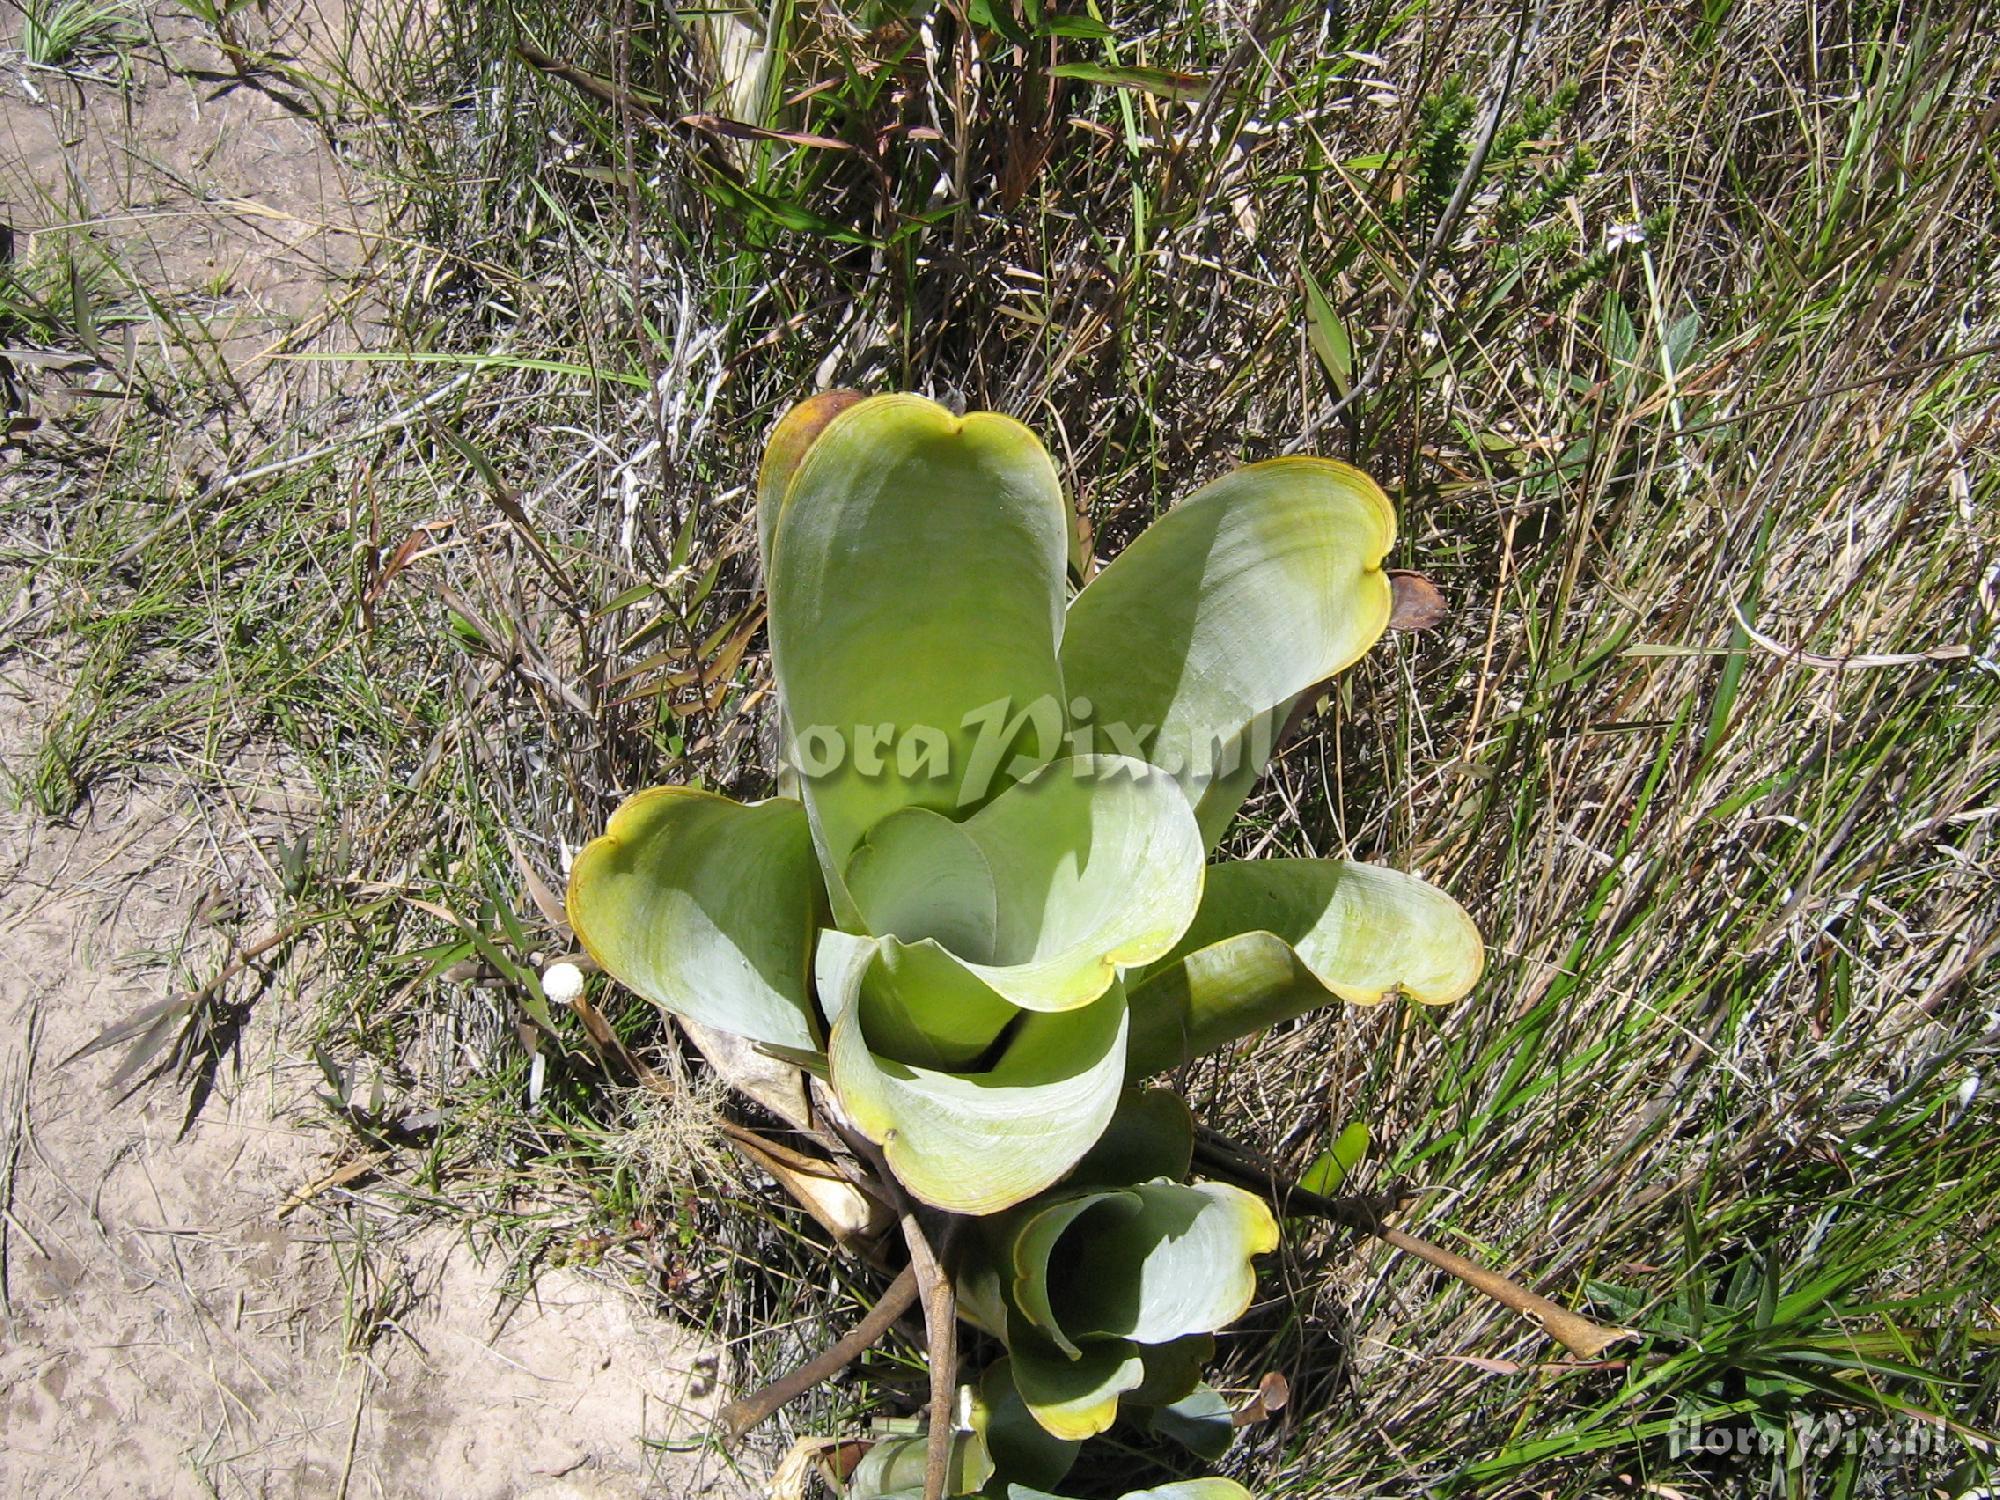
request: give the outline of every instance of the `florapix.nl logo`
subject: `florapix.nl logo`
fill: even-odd
[[[1040,768],[1062,758],[1073,762],[1079,775],[1139,775],[1156,771],[1195,789],[1231,775],[1246,765],[1260,768],[1270,757],[1282,725],[1279,713],[1255,714],[1238,733],[1218,734],[1170,726],[1095,720],[1090,699],[1044,696],[1022,706],[1002,699],[971,710],[954,726],[895,722],[791,725],[780,752],[783,765],[811,782],[848,775],[867,780],[886,778],[946,786],[960,808],[980,804],[1001,785],[1025,780]]]
[[[1769,1418],[1754,1422],[1745,1417],[1709,1417],[1697,1414],[1679,1421],[1669,1430],[1669,1451],[1674,1458],[1696,1456],[1762,1458],[1838,1458],[1857,1455],[1886,1463],[1951,1456],[1961,1451],[1963,1440],[1936,1419],[1910,1415],[1891,1415],[1850,1411],[1792,1412],[1785,1419]]]

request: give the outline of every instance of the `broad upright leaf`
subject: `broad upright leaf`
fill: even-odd
[[[1388,622],[1392,591],[1381,566],[1396,534],[1393,510],[1379,487],[1357,468],[1318,457],[1289,457],[1243,467],[1196,492],[1142,534],[1081,592],[1071,606],[1062,641],[1063,676],[1071,697],[1088,699],[1100,747],[1126,752],[1143,739],[1149,760],[1173,771],[1197,804],[1210,784],[1228,778],[1231,745],[1260,765],[1258,737],[1247,733],[1262,716],[1268,732],[1282,704],[1352,663],[1380,637]],[[1212,844],[1235,809],[1233,804],[1203,808],[1203,826]],[[1234,778],[1244,791],[1255,773]]]
[[[776,518],[792,479],[805,454],[836,415],[865,399],[860,392],[838,389],[818,392],[789,409],[779,422],[767,444],[759,469],[756,502],[760,562],[768,580]]]
[[[759,563],[768,590],[771,573],[772,543],[777,517],[789,485],[807,451],[835,416],[864,399],[860,392],[838,389],[818,393],[792,407],[781,419],[767,443],[759,469],[756,498]],[[782,768],[777,788],[782,795],[795,796],[798,790],[796,775],[788,768]],[[789,744],[791,739],[781,694],[777,721],[781,745]]]
[[[1065,725],[1057,646],[1062,628],[1068,518],[1053,465],[1035,436],[1013,420],[987,412],[960,417],[921,397],[886,394],[838,410],[781,480],[789,459],[776,459],[773,483],[783,483],[767,551],[772,656],[792,746],[838,918],[856,920],[839,878],[869,829],[903,806],[961,813],[1004,785],[1017,752],[1035,763],[1055,755]]]
[[[810,954],[824,904],[804,808],[783,798],[746,806],[710,792],[671,786],[641,791],[619,807],[604,834],[587,845],[573,863],[566,904],[570,921],[584,947],[625,986],[674,1014],[772,1046],[811,1051],[821,1043],[808,985]]]
[[[1211,866],[1200,911],[1174,952],[1132,984],[1133,1032],[1130,1063],[1134,1079],[1173,1067],[1244,1036],[1338,999],[1371,1006],[1400,993],[1428,1005],[1454,1002],[1470,991],[1484,968],[1483,943],[1468,915],[1448,895],[1418,878],[1381,866],[1334,860],[1259,860]]]
[[[1007,1033],[996,1061],[979,1072],[950,1072],[903,1062],[873,1050],[882,1042],[868,1033],[863,991],[872,966],[882,962],[881,941],[828,930],[821,934],[817,964],[818,991],[834,1021],[828,1046],[831,1083],[858,1130],[882,1147],[889,1166],[913,1195],[939,1208],[966,1214],[989,1214],[1023,1201],[1062,1177],[1101,1134],[1116,1106],[1124,1070],[1126,1023],[1124,989],[1116,984],[1083,1008],[1060,1013],[1026,1013]]]
[[[1301,695],[1294,695],[1252,719],[1223,749],[1219,757],[1222,771],[1201,787],[1196,811],[1207,851],[1215,849],[1275,753]]]

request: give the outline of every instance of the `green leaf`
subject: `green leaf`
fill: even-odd
[[[1154,1431],[1171,1438],[1205,1460],[1215,1462],[1225,1455],[1235,1436],[1234,1413],[1226,1400],[1210,1386],[1199,1383],[1192,1392],[1176,1402],[1152,1411],[1150,1425]]]
[[[1118,1187],[1159,1178],[1185,1179],[1191,1166],[1194,1126],[1189,1106],[1174,1089],[1157,1088],[1123,1090],[1110,1124],[1065,1181],[1065,1188]]]
[[[1351,388],[1353,373],[1353,349],[1348,331],[1310,271],[1301,266],[1300,271],[1306,295],[1308,341],[1325,369],[1339,396],[1345,397]]]
[[[934,1069],[955,1070],[972,1066],[1019,1016],[1021,1011],[933,941],[908,946],[886,938],[878,942],[876,959],[863,975],[859,1016],[861,1033],[874,1051],[886,1058]]]
[[[1245,1312],[1255,1292],[1254,1256],[1275,1250],[1280,1232],[1271,1211],[1258,1197],[1226,1184],[1153,1182],[1118,1191],[1088,1193],[1049,1206],[1022,1225],[1015,1238],[1013,1304],[1067,1353],[1089,1338],[1111,1336],[1153,1345],[1218,1330]]]
[[[1337,1193],[1367,1152],[1371,1141],[1370,1133],[1365,1123],[1357,1121],[1349,1124],[1338,1134],[1330,1147],[1316,1158],[1299,1178],[1298,1187],[1323,1197]]]
[[[998,923],[996,874],[970,829],[924,807],[899,809],[872,828],[845,868],[846,885],[867,933],[915,943],[931,938],[950,953],[974,961],[992,957]]]
[[[1067,724],[1055,648],[1062,628],[1068,517],[1054,466],[1032,432],[992,412],[959,417],[920,396],[886,395],[862,400],[831,415],[795,461],[777,459],[771,481],[781,485],[766,558],[773,665],[786,715],[788,760],[797,766],[837,916],[844,925],[858,920],[839,878],[867,832],[903,806],[963,814],[1023,772],[1055,756]]]
[[[1252,1492],[1232,1480],[1213,1477],[1174,1482],[1142,1491],[1127,1492],[1121,1500],[1257,1500]],[[1022,1485],[1009,1483],[999,1493],[1007,1500],[1065,1500],[1059,1496]]]
[[[1137,1387],[1144,1378],[1144,1366],[1135,1345],[1123,1340],[1093,1343],[1073,1359],[1025,1331],[1008,1339],[1015,1386],[1032,1415],[1052,1437],[1080,1442],[1107,1430],[1116,1419],[1121,1394]]]
[[[1136,1203],[1136,1198],[1123,1189],[1110,1189],[1073,1194],[1033,1212],[1017,1227],[1012,1238],[1013,1281],[1010,1290],[1013,1305],[1069,1359],[1080,1358],[1082,1352],[1053,1306],[1051,1260],[1066,1235],[1100,1205]]]
[[[1029,1010],[1056,1011],[1090,1004],[1113,983],[1120,968],[1148,963],[1170,951],[1198,907],[1203,880],[1202,841],[1194,816],[1174,782],[1140,761],[1096,755],[1054,761],[1001,794],[962,825],[920,808],[893,814],[870,833],[847,870],[847,886],[868,931],[907,943],[934,941],[1009,1002]],[[981,944],[990,913],[992,940]]]
[[[1119,88],[1131,89],[1169,99],[1195,102],[1205,98],[1210,81],[1202,76],[1176,73],[1156,68],[1136,66],[1117,66],[1089,63],[1061,64],[1049,70],[1052,76]]]
[[[768,580],[774,528],[784,495],[806,453],[835,416],[864,399],[860,393],[842,388],[820,392],[791,407],[781,419],[767,442],[759,469],[756,502],[759,560]]]
[[[968,18],[975,24],[997,32],[1007,40],[1018,46],[1027,46],[1033,39],[1014,14],[1010,0],[970,0],[967,11]]]
[[[780,229],[815,235],[844,243],[873,247],[880,242],[850,226],[831,219],[802,204],[767,193],[736,179],[728,170],[710,165],[697,158],[704,168],[695,179],[697,187],[714,202],[753,221],[761,219]]]
[[[1070,608],[1062,644],[1062,669],[1069,694],[1089,701],[1098,748],[1128,754],[1141,742],[1148,760],[1171,771],[1201,810],[1202,827],[1211,847],[1235,811],[1235,801],[1202,803],[1203,793],[1218,782],[1246,790],[1269,753],[1282,705],[1357,660],[1387,628],[1392,589],[1381,565],[1395,537],[1394,511],[1376,483],[1349,465],[1312,457],[1290,457],[1244,467],[1199,490],[1149,528],[1082,590]]]
[[[517,989],[522,1008],[545,1033],[557,1035],[554,1020],[541,989],[538,976],[531,968],[517,962],[477,928],[467,927],[467,931],[475,951],[498,973],[511,979]]]
[[[828,1047],[831,1083],[857,1129],[882,1147],[889,1166],[913,1195],[939,1208],[966,1214],[989,1214],[1023,1201],[1064,1176],[1102,1132],[1115,1109],[1124,1070],[1126,1019],[1123,986],[1115,983],[1090,1005],[1062,1013],[1025,1013],[1007,1035],[998,1058],[984,1071],[954,1073],[913,1065],[876,1052],[861,997],[871,966],[882,961],[880,941],[829,930],[821,934],[817,963],[818,993],[834,1019]]]
[[[1072,1468],[1081,1444],[1051,1435],[1032,1414],[1015,1386],[1011,1358],[1003,1358],[987,1369],[980,1382],[980,1398],[974,1417],[975,1430],[982,1436],[996,1472],[1012,1480],[1035,1485],[1059,1484]]]
[[[1036,28],[1039,35],[1087,40],[1111,40],[1117,35],[1110,26],[1092,16],[1078,15],[1049,17]]]
[[[1145,1379],[1124,1398],[1132,1405],[1143,1407],[1165,1406],[1185,1398],[1201,1383],[1201,1376],[1214,1357],[1216,1338],[1211,1334],[1194,1334],[1160,1344],[1139,1345],[1139,1352],[1145,1367]]]
[[[1133,1040],[1129,1055],[1132,1078],[1180,1066],[1196,1056],[1338,999],[1371,1006],[1399,993],[1426,1004],[1450,1003],[1469,993],[1484,968],[1483,944],[1470,918],[1448,895],[1418,878],[1381,866],[1330,860],[1263,860],[1211,866],[1201,908],[1175,952],[1132,983]]]
[[[890,1438],[873,1444],[848,1479],[847,1500],[893,1500],[902,1495],[922,1496],[928,1457],[928,1441],[924,1435]],[[947,1470],[947,1496],[971,1495],[979,1491],[996,1472],[985,1442],[975,1434],[955,1434]]]
[[[566,904],[569,919],[588,952],[621,983],[669,1012],[773,1046],[816,1052],[820,1033],[809,996],[807,967],[823,901],[804,808],[783,798],[747,805],[705,791],[671,786],[640,791],[617,810],[603,835],[589,843],[573,863]]]
[[[1206,849],[1211,850],[1220,842],[1234,817],[1264,771],[1302,694],[1294,695],[1256,717],[1225,744],[1218,758],[1224,769],[1201,788],[1196,810]]]

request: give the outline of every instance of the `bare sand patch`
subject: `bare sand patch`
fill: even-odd
[[[117,1066],[117,1049],[63,1064],[98,1032],[158,999],[173,981],[172,954],[187,952],[189,972],[220,960],[221,946],[188,918],[237,857],[166,787],[141,786],[88,806],[67,827],[18,812],[0,822],[5,882],[0,894],[1,1182],[4,1186],[5,1351],[0,1351],[0,1490],[9,1495],[738,1495],[746,1490],[698,1447],[714,1401],[713,1358],[694,1336],[574,1270],[547,1273],[523,1302],[501,1294],[499,1265],[481,1264],[459,1238],[435,1227],[367,1244],[367,1223],[315,1202],[281,1218],[285,1205],[353,1152],[314,1122],[317,1068],[288,1041],[283,986],[253,1005],[200,1113],[188,1124],[186,1094],[165,1084],[146,1087],[122,1103],[102,1086]],[[0,752],[17,768],[50,684],[20,677],[0,702]]]

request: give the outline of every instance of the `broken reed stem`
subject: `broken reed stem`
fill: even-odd
[[[953,1411],[957,1365],[955,1296],[949,1279],[945,1275],[917,1217],[914,1204],[904,1208],[901,1221],[926,1316],[931,1389],[928,1420],[924,1500],[943,1500],[947,1486],[954,1428]]]
[[[1606,1327],[1568,1309],[1475,1262],[1384,1223],[1383,1216],[1401,1207],[1401,1194],[1335,1199],[1284,1184],[1247,1158],[1231,1142],[1203,1138],[1195,1149],[1202,1164],[1260,1191],[1284,1214],[1319,1218],[1373,1236],[1453,1276],[1497,1302],[1539,1324],[1545,1332],[1582,1360],[1594,1359],[1614,1343],[1637,1336],[1632,1330]]]
[[[918,1301],[919,1283],[915,1268],[906,1268],[847,1334],[813,1358],[787,1374],[725,1407],[719,1418],[729,1440],[735,1441],[787,1403],[832,1377],[878,1342],[900,1316]]]
[[[1632,1330],[1605,1327],[1534,1293],[1486,1267],[1392,1227],[1386,1226],[1370,1231],[1386,1243],[1403,1250],[1452,1275],[1510,1309],[1538,1323],[1552,1337],[1580,1359],[1593,1360],[1618,1341],[1636,1336]]]

